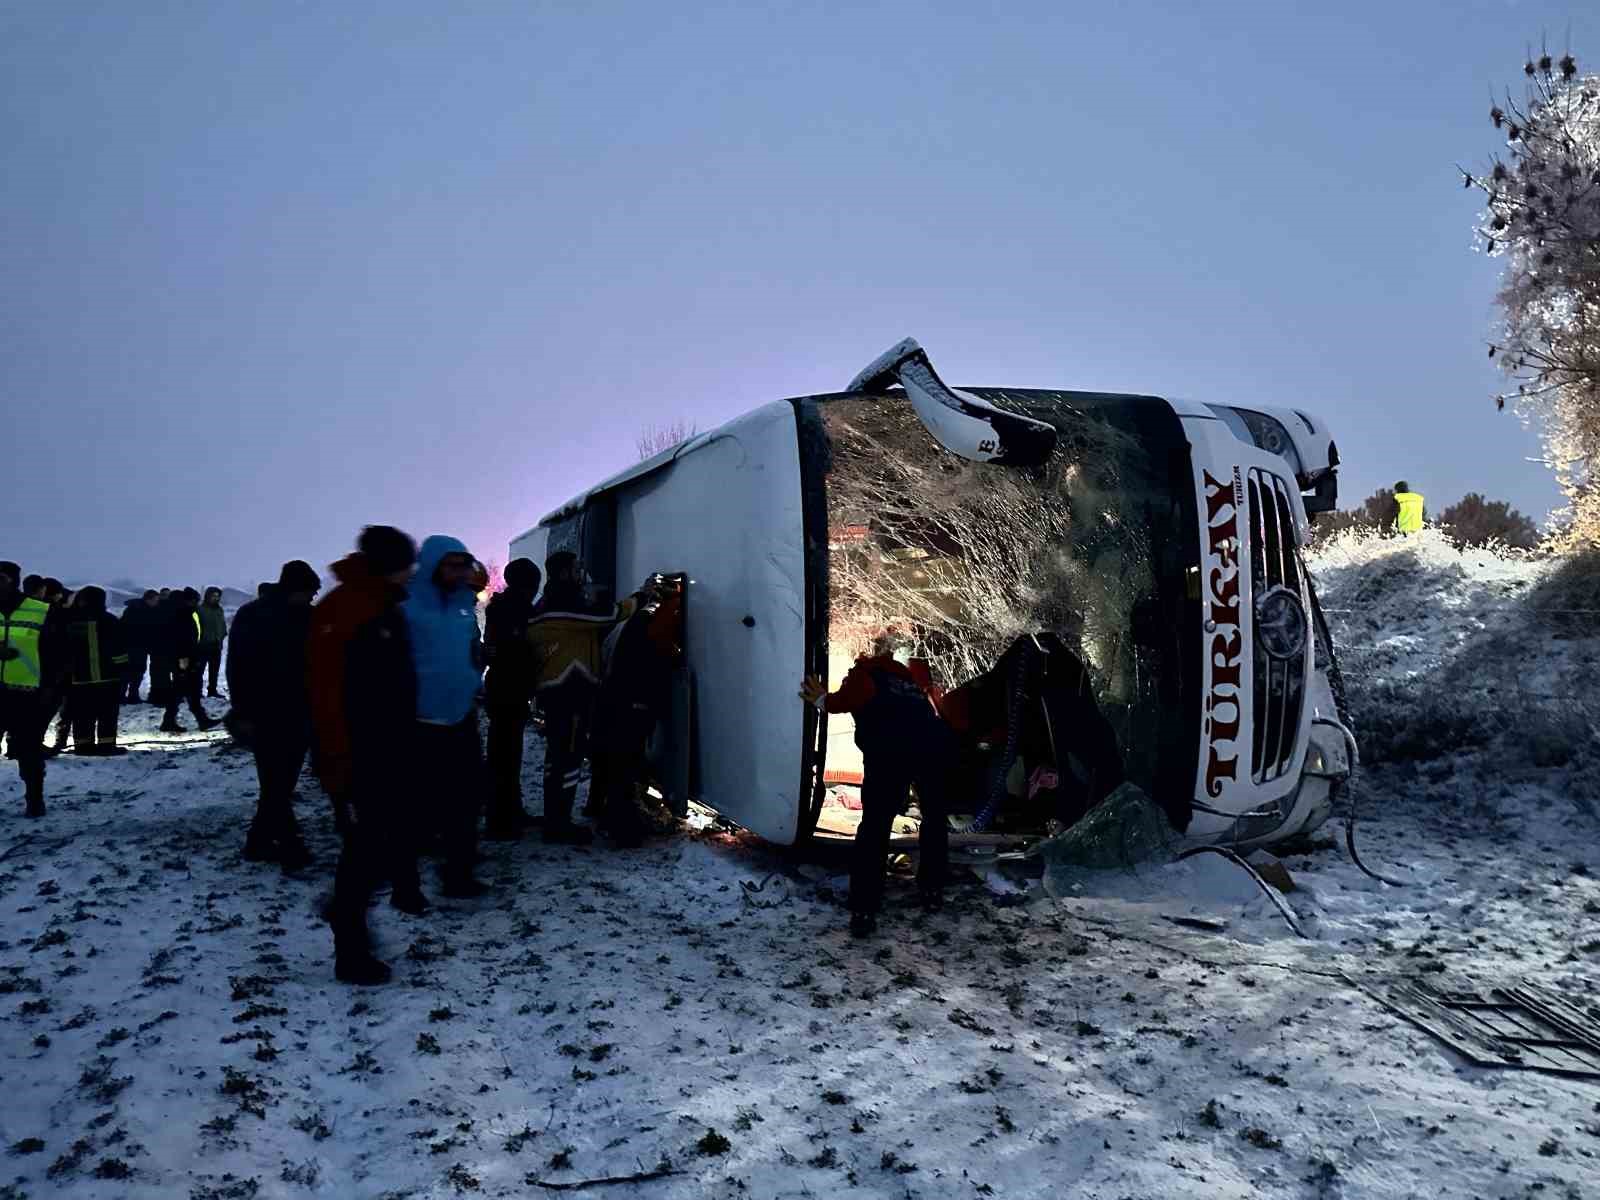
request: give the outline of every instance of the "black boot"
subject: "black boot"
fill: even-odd
[[[45,815],[45,807],[43,799],[43,788],[42,781],[31,781],[26,784],[25,800],[26,798],[25,816],[29,818],[39,818]]]
[[[851,936],[857,938],[866,938],[872,936],[877,930],[877,919],[875,915],[870,913],[853,913],[850,918],[849,927]]]
[[[279,855],[270,838],[259,834],[253,827],[247,835],[247,840],[241,852],[242,859],[248,862],[266,862],[275,860]]]
[[[315,860],[299,834],[295,832],[285,837],[281,842],[278,859],[284,872],[291,873],[304,869]]]
[[[393,975],[389,966],[372,956],[370,952],[362,952],[358,954],[341,955],[336,957],[335,976],[341,982],[355,986],[376,986],[388,983]]]

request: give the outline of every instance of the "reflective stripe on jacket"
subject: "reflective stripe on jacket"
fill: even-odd
[[[50,607],[41,601],[24,598],[10,616],[0,614],[0,645],[15,650],[17,655],[0,658],[0,686],[20,689],[37,690],[41,687],[40,644]]]
[[[1424,498],[1421,494],[1413,492],[1399,492],[1394,495],[1399,510],[1396,522],[1397,529],[1403,533],[1412,533],[1419,532],[1423,526]]]
[[[128,656],[121,644],[119,621],[107,613],[96,613],[73,621],[66,627],[67,643],[70,653],[70,683],[75,686],[95,685],[121,681],[128,663]]]

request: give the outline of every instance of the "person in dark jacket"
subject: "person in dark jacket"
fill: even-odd
[[[97,586],[86,586],[77,593],[73,606],[64,614],[68,669],[66,714],[70,724],[76,755],[114,756],[128,752],[117,744],[118,717],[128,664],[119,619],[106,611],[106,592]]]
[[[43,793],[45,766],[42,742],[48,712],[53,709],[55,697],[63,683],[65,658],[58,621],[43,600],[25,595],[21,588],[22,571],[15,562],[0,561],[0,733],[5,734],[11,754],[17,759],[25,793],[25,816],[33,818],[45,816]]]
[[[70,687],[64,686],[58,692],[54,707],[48,713],[46,723],[46,733],[51,720],[56,720],[56,731],[53,745],[46,745],[45,752],[48,757],[53,757],[65,751],[72,731],[72,714],[69,708],[72,693]],[[71,617],[71,611],[75,605],[76,595],[52,579],[46,579],[46,599],[64,635]]]
[[[230,728],[252,747],[259,785],[256,811],[241,856],[248,862],[278,862],[286,873],[301,869],[311,861],[294,814],[293,798],[312,735],[307,683],[306,650],[310,627],[312,602],[322,583],[309,564],[295,559],[283,565],[278,585],[267,598],[246,603],[235,616],[226,667],[231,703]]]
[[[530,716],[530,700],[533,684],[531,650],[526,634],[542,579],[541,571],[530,559],[520,558],[507,565],[504,572],[505,589],[492,597],[485,612],[484,649],[488,665],[485,686],[489,725],[487,751],[491,780],[490,806],[486,822],[486,835],[495,840],[515,840],[532,821],[522,805],[522,770],[525,732]]]
[[[476,704],[482,681],[482,656],[472,581],[477,563],[464,544],[454,537],[435,535],[424,540],[418,553],[417,578],[404,605],[417,680],[417,714],[412,739],[420,769],[421,810],[432,814],[427,826],[443,835],[444,860],[440,871],[442,895],[453,898],[473,898],[488,890],[473,874],[483,785],[482,754]]]
[[[161,588],[157,594],[154,614],[151,619],[150,680],[148,699],[153,706],[166,708],[173,690],[175,671],[175,662],[169,650],[172,639],[170,628],[176,618],[174,610],[177,600],[171,588]]]
[[[681,580],[654,575],[644,588],[644,600],[639,610],[617,627],[603,646],[603,679],[596,708],[592,751],[591,810],[598,810],[600,822],[615,845],[626,848],[640,845],[649,828],[644,791],[647,773],[646,748],[654,728],[668,707],[673,669],[683,656],[683,600]]]
[[[198,611],[199,593],[190,587],[171,596],[168,616],[164,621],[165,650],[172,662],[173,674],[160,731],[171,733],[186,732],[177,721],[179,704],[186,702],[199,730],[206,731],[221,723],[206,713],[201,697],[203,665],[199,655],[201,626]]]
[[[131,600],[125,605],[121,623],[124,645],[129,657],[124,703],[142,703],[140,690],[149,662],[154,641],[159,599],[158,593],[152,589]]]
[[[221,695],[217,687],[223,659],[224,644],[228,634],[227,619],[221,603],[221,588],[209,587],[205,591],[198,613],[201,625],[199,650],[201,664],[207,676],[206,696],[217,698]]]
[[[855,742],[863,752],[862,816],[855,839],[849,893],[851,935],[865,938],[875,931],[883,897],[887,852],[894,818],[905,807],[911,785],[916,784],[920,809],[918,888],[924,909],[941,908],[948,856],[947,780],[955,757],[953,735],[934,709],[930,680],[895,659],[898,637],[891,629],[875,640],[872,655],[860,657],[833,694],[815,676],[804,679],[800,698],[826,712],[852,714],[855,725]]]
[[[386,869],[394,884],[396,906],[407,890],[420,905],[406,911],[422,911],[417,875],[414,815],[408,811],[413,792],[408,774],[412,759],[402,751],[414,733],[417,713],[417,684],[403,603],[416,558],[415,542],[397,528],[375,525],[362,531],[356,552],[333,566],[338,585],[313,610],[307,650],[308,683],[321,778],[337,806],[347,806],[350,814],[329,914],[334,936],[336,978],[349,984],[372,985],[389,981],[391,970],[373,955],[366,919],[367,901]]]

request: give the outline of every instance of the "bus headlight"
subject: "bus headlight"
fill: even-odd
[[[1274,417],[1251,410],[1241,408],[1236,410],[1245,424],[1252,441],[1258,448],[1282,458],[1291,465],[1297,477],[1304,471],[1295,445],[1286,427]]]

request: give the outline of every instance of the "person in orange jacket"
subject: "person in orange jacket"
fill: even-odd
[[[338,584],[313,610],[307,649],[307,681],[320,777],[338,812],[346,812],[343,849],[336,872],[334,899],[328,914],[334,933],[336,978],[347,983],[365,986],[389,981],[390,968],[373,956],[366,920],[367,901],[387,868],[394,887],[391,904],[416,915],[426,910],[418,882],[416,801],[404,749],[416,723],[417,684],[406,617],[401,607],[416,563],[416,545],[408,535],[393,527],[371,526],[359,535],[358,550],[332,567]]]
[[[911,786],[916,784],[922,819],[919,832],[918,890],[923,908],[930,911],[942,907],[948,860],[947,788],[955,751],[953,735],[934,709],[931,680],[924,664],[919,672],[895,657],[903,638],[892,629],[876,638],[870,655],[859,657],[836,691],[830,694],[820,679],[808,676],[801,686],[800,698],[828,713],[853,715],[856,744],[863,752],[862,817],[855,837],[849,893],[851,935],[865,938],[874,932],[882,905],[887,854],[893,821],[906,804]]]

